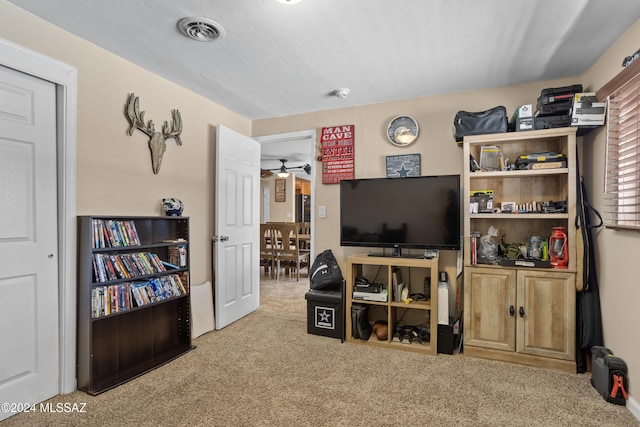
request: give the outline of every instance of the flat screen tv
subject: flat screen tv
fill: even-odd
[[[440,175],[402,178],[382,178],[342,180],[340,184],[341,207],[340,212],[341,246],[350,246],[390,248],[394,251],[388,256],[402,256],[401,249],[408,248],[447,250],[460,250],[460,175]]]

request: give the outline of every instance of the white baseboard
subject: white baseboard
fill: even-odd
[[[626,404],[627,409],[629,410],[634,417],[640,421],[640,403],[639,403],[631,397],[629,397]]]

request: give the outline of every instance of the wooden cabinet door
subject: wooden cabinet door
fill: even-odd
[[[479,268],[465,268],[465,315],[464,333],[465,345],[509,351],[515,351],[515,332],[516,271],[507,269]]]
[[[522,271],[518,272],[517,307],[518,324],[517,337],[517,351],[522,353],[568,360],[574,360],[575,354],[575,273],[528,271]]]

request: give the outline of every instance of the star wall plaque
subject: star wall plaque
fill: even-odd
[[[421,176],[421,161],[420,154],[408,154],[406,155],[402,155],[386,156],[386,176],[389,178],[397,178]]]

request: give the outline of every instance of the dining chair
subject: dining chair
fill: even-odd
[[[296,270],[296,278],[299,282],[301,268],[306,267],[308,272],[309,266],[310,250],[301,248],[300,244],[299,233],[299,224],[295,223],[281,223],[279,224],[270,224],[273,231],[273,241],[275,245],[276,279],[278,279],[281,267]]]
[[[275,248],[272,227],[268,224],[264,224],[260,223],[260,267],[264,269],[265,277],[269,272],[269,277],[273,278],[274,274],[275,260]]]
[[[298,222],[299,234],[301,248],[308,250],[310,249],[310,243],[311,227],[310,222]]]

